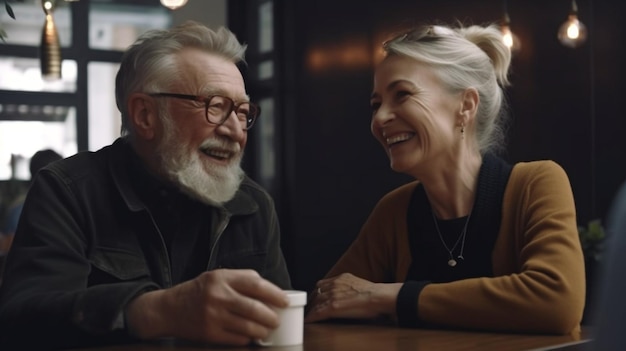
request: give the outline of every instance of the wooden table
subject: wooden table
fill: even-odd
[[[318,323],[314,324],[305,324],[303,345],[288,347],[246,347],[240,348],[191,345],[149,344],[127,345],[103,348],[89,349],[91,351],[141,351],[174,350],[194,351],[205,350],[236,351],[252,350],[261,351],[402,351],[473,351],[477,350],[484,351],[496,350],[501,351],[537,350],[547,347],[560,344],[575,343],[586,340],[580,335],[567,335],[563,336],[493,333],[419,329],[406,329],[393,326],[386,326],[366,324],[343,324]]]

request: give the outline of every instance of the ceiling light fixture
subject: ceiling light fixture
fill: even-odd
[[[583,23],[578,20],[578,8],[575,0],[572,0],[571,9],[567,21],[562,24],[559,29],[558,34],[558,39],[563,45],[571,48],[575,48],[581,45],[586,41],[587,35],[587,31],[586,27]]]
[[[512,53],[518,52],[521,48],[521,44],[517,36],[511,31],[510,26],[510,19],[507,8],[507,1],[505,0],[504,3],[504,13],[503,18],[501,22],[501,26],[502,38],[505,45],[510,49]]]
[[[42,3],[42,7],[45,14],[45,23],[42,31],[40,51],[40,65],[42,78],[46,80],[56,80],[61,79],[61,71],[62,63],[61,50],[58,32],[53,17],[55,1],[49,0],[44,0]]]

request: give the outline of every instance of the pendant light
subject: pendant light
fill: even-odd
[[[510,19],[507,8],[507,3],[508,2],[504,1],[504,14],[501,22],[501,26],[502,38],[505,45],[510,49],[512,53],[518,52],[521,48],[521,44],[517,36],[511,31],[510,26]]]
[[[571,48],[575,48],[581,45],[586,41],[587,35],[587,31],[586,27],[583,23],[578,20],[578,8],[575,0],[572,0],[571,9],[567,20],[560,27],[558,33],[558,39],[563,45]]]
[[[61,69],[62,63],[61,50],[58,32],[54,21],[53,14],[55,3],[51,0],[44,0],[42,3],[42,7],[45,14],[45,22],[42,30],[40,52],[40,65],[42,78],[46,80],[56,80],[61,79]]]

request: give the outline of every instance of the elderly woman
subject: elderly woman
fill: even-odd
[[[310,322],[333,318],[373,319],[382,317],[394,319],[401,326],[454,328],[497,331],[568,334],[578,331],[583,311],[585,296],[584,260],[578,236],[574,201],[568,177],[562,168],[552,161],[525,162],[511,165],[494,155],[503,142],[503,87],[508,85],[507,74],[510,63],[510,51],[504,46],[499,29],[493,25],[462,27],[429,26],[417,29],[384,43],[386,56],[375,71],[371,102],[372,110],[371,131],[387,152],[392,170],[413,176],[416,180],[392,191],[381,199],[362,228],[358,237],[313,292],[306,318]]]

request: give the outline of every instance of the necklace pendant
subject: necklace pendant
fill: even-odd
[[[452,258],[448,260],[448,265],[451,267],[453,267],[457,265],[457,261],[454,259]]]

